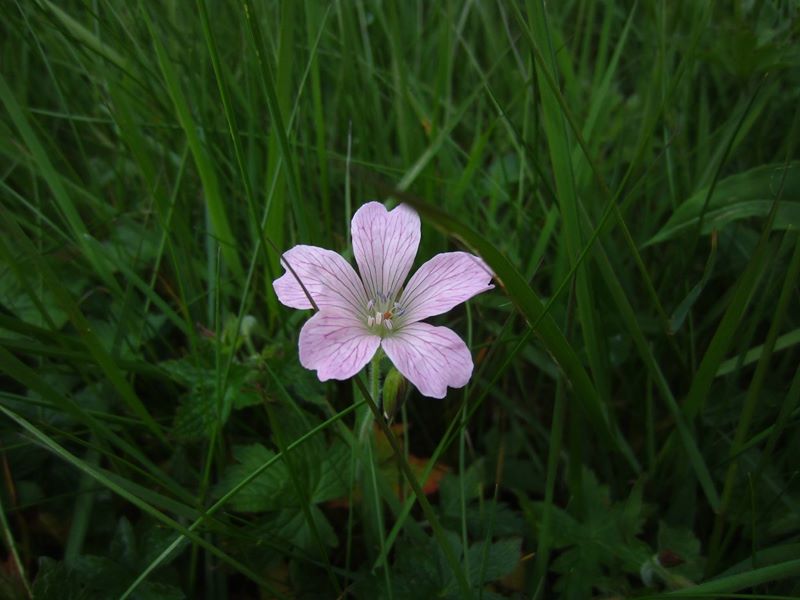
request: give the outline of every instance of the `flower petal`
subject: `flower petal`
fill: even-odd
[[[400,373],[415,385],[423,396],[437,398],[444,398],[448,387],[459,388],[465,386],[471,377],[473,366],[471,355],[466,345],[457,334],[448,328],[418,322],[406,325],[389,337],[382,339],[382,347]]]
[[[360,371],[372,359],[380,344],[380,337],[368,331],[364,324],[349,314],[336,311],[321,310],[304,324],[299,337],[299,356],[301,364],[306,368],[316,370],[320,382],[332,379],[341,380],[348,379]]]
[[[313,307],[298,280],[300,280],[319,308],[334,308],[360,316],[366,308],[367,300],[363,285],[354,269],[344,258],[335,252],[313,246],[298,245],[283,254],[280,260],[287,272],[273,282],[273,287],[281,303],[292,308],[305,309]]]
[[[360,207],[353,217],[351,230],[354,253],[365,288],[370,298],[376,298],[380,293],[389,298],[393,298],[404,282],[411,267],[419,246],[421,232],[419,216],[413,209],[402,203],[390,212],[379,202],[370,202]]]
[[[491,284],[492,274],[487,265],[477,256],[464,252],[450,252],[438,254],[422,265],[418,271],[412,276],[402,294],[399,303],[404,308],[403,323],[412,323],[447,311],[477,294],[493,288]]]

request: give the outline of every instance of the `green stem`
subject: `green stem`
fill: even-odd
[[[453,572],[462,598],[468,599],[473,597],[472,591],[460,564],[457,556],[449,542],[435,512],[426,497],[419,482],[405,459],[399,442],[386,421],[377,405],[373,400],[366,386],[361,378],[355,376],[353,380],[358,387],[373,414],[375,419],[391,446],[395,457],[406,479],[411,486],[423,512],[430,525],[436,540],[443,552],[445,559]]]
[[[370,397],[375,399],[375,404],[380,407],[380,362],[383,357],[382,351],[379,349],[371,360],[369,368],[369,389]],[[358,421],[358,441],[363,444],[376,419],[366,406]]]
[[[370,368],[370,393],[373,400],[378,407],[381,407],[380,388],[380,362],[382,358],[382,351],[379,349],[375,354],[371,361]]]
[[[375,437],[371,435],[365,439],[361,437],[365,445],[368,463],[368,474],[370,478],[369,482],[373,496],[377,532],[381,555],[384,551],[386,541],[385,534],[385,526],[383,518],[382,507],[378,485],[377,476],[378,467],[373,446]],[[380,362],[382,358],[382,353],[379,349],[371,360],[370,367],[370,395],[380,407]],[[384,581],[389,599],[393,599],[393,591],[391,581],[389,564],[385,563],[383,567]],[[367,410],[364,421],[365,426],[362,430],[362,434],[366,431],[371,431],[375,417]],[[366,492],[366,480],[364,487]]]

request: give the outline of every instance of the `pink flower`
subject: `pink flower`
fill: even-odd
[[[361,277],[342,256],[332,251],[312,246],[298,245],[283,254],[282,265],[292,267],[272,284],[283,305],[299,309],[310,309],[312,305],[299,282],[298,277],[320,310],[303,325],[299,339],[299,360],[305,368],[316,370],[320,380],[345,380],[355,375],[370,361],[380,347],[403,375],[427,397],[444,398],[448,387],[461,388],[469,381],[473,368],[472,357],[465,343],[451,329],[423,323],[423,319],[444,313],[475,295],[493,288],[491,271],[479,257],[463,252],[440,253],[421,266],[403,288],[419,246],[421,228],[418,214],[405,204],[389,211],[377,201],[362,206],[353,216],[351,229],[354,253]]]

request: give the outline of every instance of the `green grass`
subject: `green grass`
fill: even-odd
[[[781,0],[746,2],[524,2],[324,0],[152,2],[11,0],[0,27],[0,493],[3,598],[378,598],[797,597],[800,578],[800,345],[800,7]],[[388,424],[378,407],[389,360],[349,382],[322,384],[297,361],[297,334],[311,312],[284,309],[271,290],[282,252],[299,243],[331,248],[351,259],[349,221],[360,204],[374,200],[414,205],[424,222],[418,265],[439,252],[462,248],[480,255],[496,273],[495,289],[437,319],[468,341],[476,364],[471,382],[442,401],[423,398],[410,386],[385,388],[399,406]]]

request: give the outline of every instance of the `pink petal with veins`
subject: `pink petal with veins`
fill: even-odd
[[[473,369],[473,363],[470,352],[463,340],[451,330],[445,327],[437,327],[424,323],[412,323],[405,325],[396,333],[382,340],[382,347],[399,372],[416,386],[422,395],[434,398],[445,398],[447,387],[458,388],[465,386],[470,379]]]
[[[423,264],[411,278],[404,290],[399,302],[404,309],[403,323],[411,323],[446,312],[477,294],[493,288],[491,284],[492,274],[487,265],[477,256],[464,252],[450,252],[438,254]]]
[[[316,370],[320,382],[331,379],[344,380],[356,375],[372,358],[380,345],[380,337],[368,331],[363,323],[350,314],[333,311],[321,310],[305,323],[301,330],[299,338],[299,356],[301,364],[306,368]]]
[[[292,308],[307,309],[313,307],[298,280],[303,284],[320,309],[331,308],[359,315],[364,312],[367,302],[366,294],[362,283],[352,266],[341,256],[335,252],[313,246],[298,245],[283,254],[280,260],[287,272],[273,282],[273,287],[281,303]],[[285,267],[288,263],[291,269]]]
[[[365,288],[370,298],[376,298],[379,293],[389,298],[393,297],[405,281],[419,247],[421,231],[419,215],[411,208],[402,204],[389,211],[379,202],[370,202],[360,207],[353,217],[351,230],[354,253]]]

